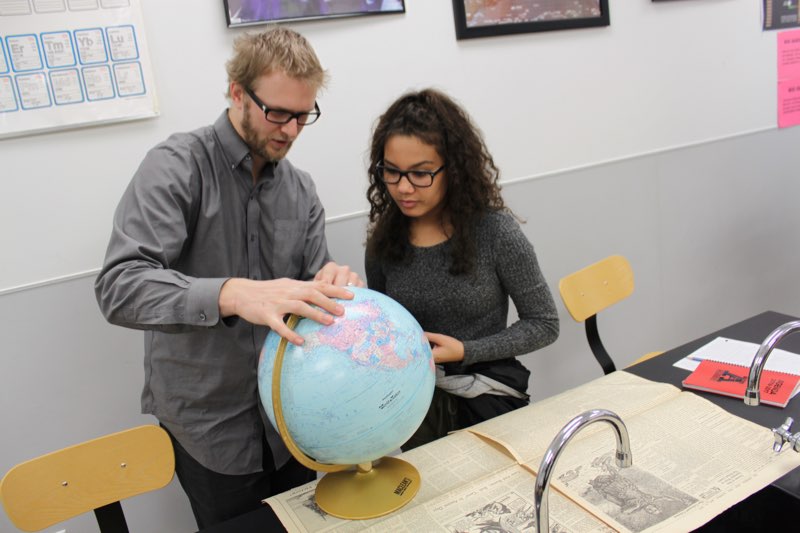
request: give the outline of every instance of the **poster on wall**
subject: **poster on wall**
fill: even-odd
[[[777,34],[778,74],[778,125],[782,128],[800,125],[800,30],[782,31]]]
[[[763,0],[763,30],[771,30],[800,27],[800,0]]]
[[[605,26],[610,26],[608,0],[453,0],[453,6],[457,40],[464,39],[512,34]]]
[[[68,128],[158,116],[158,106],[143,27],[139,0],[0,0],[0,139]]]
[[[392,13],[405,13],[404,0],[224,0],[227,22],[229,27],[235,27],[289,21],[320,19],[334,17],[344,17]]]

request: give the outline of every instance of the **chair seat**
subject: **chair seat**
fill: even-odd
[[[661,351],[654,351],[646,354],[640,357],[628,366],[630,367],[648,360],[653,358],[659,356],[665,352]]]

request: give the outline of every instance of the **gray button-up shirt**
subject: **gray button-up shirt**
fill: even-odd
[[[268,164],[254,185],[249,149],[223,112],[213,126],[174,135],[148,152],[125,192],[116,211],[104,265],[94,285],[101,312],[113,324],[145,330],[145,381],[142,396],[142,412],[155,415],[194,458],[210,469],[225,474],[253,473],[262,470],[261,438],[265,428],[260,411],[257,383],[258,356],[268,329],[236,318],[220,319],[218,299],[222,284],[231,277],[265,280],[280,278],[311,279],[329,258],[325,236],[324,211],[309,175],[283,160],[274,165]],[[276,461],[288,456],[273,428],[267,422],[266,431]]]

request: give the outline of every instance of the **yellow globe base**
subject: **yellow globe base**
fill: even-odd
[[[380,517],[402,507],[414,498],[420,487],[420,475],[416,468],[406,461],[393,457],[383,457],[373,465],[358,465],[357,469],[327,473],[318,482],[315,495],[317,505],[328,514],[339,518],[351,520],[360,520]]]

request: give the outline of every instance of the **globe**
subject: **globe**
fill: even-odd
[[[301,347],[284,341],[285,348],[280,379],[281,406],[286,428],[299,449],[319,463],[342,465],[361,464],[381,458],[400,447],[418,428],[428,410],[434,390],[435,370],[430,347],[419,324],[407,310],[387,295],[365,288],[347,287],[354,295],[353,300],[337,300],[344,306],[344,315],[335,317],[331,325],[323,325],[309,319],[300,319],[293,329],[305,339]],[[272,424],[277,428],[272,398],[273,367],[282,339],[271,331],[265,340],[258,364],[258,384],[261,401]]]

